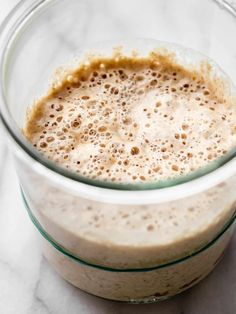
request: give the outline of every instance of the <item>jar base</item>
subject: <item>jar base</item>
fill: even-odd
[[[57,273],[61,278],[76,288],[88,294],[99,298],[107,301],[111,301],[115,302],[133,304],[149,304],[161,302],[172,298],[190,289],[195,286],[206,278],[215,269],[216,265],[220,262],[224,255],[223,253],[217,262],[213,267],[200,277],[189,285],[179,291],[177,291],[168,295],[154,295],[138,298],[122,299],[109,297],[107,296],[102,296],[95,292],[88,289],[85,289],[80,286],[78,282],[74,282],[59,272],[59,271],[45,251],[44,252],[44,256],[48,263]],[[224,252],[225,253],[226,249]]]

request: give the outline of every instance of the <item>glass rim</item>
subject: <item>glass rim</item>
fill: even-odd
[[[20,33],[19,31],[28,18],[35,16],[41,7],[43,7],[56,0],[36,0],[32,1],[24,0],[17,4],[4,21],[0,28],[0,112],[0,118],[7,132],[16,144],[32,159],[54,173],[78,183],[81,183],[90,186],[117,191],[137,191],[164,190],[168,188],[172,188],[195,181],[197,184],[197,180],[207,176],[213,174],[225,165],[235,161],[236,153],[236,146],[229,151],[226,155],[211,162],[206,166],[199,169],[189,174],[176,177],[160,181],[154,181],[147,183],[117,183],[88,178],[63,168],[42,155],[28,142],[24,136],[9,112],[5,92],[6,88],[4,83],[7,65],[12,46],[14,45],[15,39]],[[208,0],[213,3],[218,4],[229,13],[236,12],[233,6],[225,0]]]
[[[195,251],[191,253],[180,258],[175,259],[171,261],[160,264],[156,266],[141,268],[131,268],[127,269],[119,268],[114,268],[91,263],[84,260],[72,254],[54,240],[44,229],[32,212],[27,201],[24,193],[22,187],[20,187],[21,194],[24,206],[28,214],[30,219],[43,238],[58,251],[67,257],[80,264],[86,266],[93,267],[93,268],[105,271],[124,273],[130,272],[135,273],[154,271],[155,270],[173,266],[180,263],[184,262],[198,255],[211,248],[214,244],[218,242],[223,235],[227,232],[234,223],[236,219],[236,209],[233,214],[213,239]]]

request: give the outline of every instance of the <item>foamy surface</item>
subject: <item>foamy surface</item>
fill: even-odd
[[[49,91],[48,95],[37,102],[30,111],[24,132],[26,136],[37,149],[51,160],[72,171],[89,178],[122,183],[152,182],[190,173],[207,164],[213,160],[226,154],[236,141],[236,116],[235,107],[224,94],[224,90],[206,78],[202,72],[188,70],[166,58],[151,55],[145,58],[119,56],[119,58],[97,58],[85,64],[81,64],[76,70],[62,80],[59,84]]]

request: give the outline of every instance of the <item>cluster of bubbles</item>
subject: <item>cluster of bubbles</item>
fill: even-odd
[[[123,69],[117,65],[113,68],[106,69],[105,64],[98,69],[92,70],[89,75],[82,77],[77,73],[75,81],[70,74],[67,81],[57,93],[49,96],[45,101],[38,104],[43,107],[42,114],[39,119],[35,119],[34,123],[36,127],[30,138],[35,147],[49,158],[65,167],[82,175],[95,179],[116,182],[147,182],[160,180],[191,172],[226,153],[228,148],[228,143],[221,132],[223,123],[227,136],[235,136],[236,130],[233,112],[223,104],[219,103],[207,84],[202,78],[183,71],[179,68],[152,67],[136,68],[127,66]]]
[[[89,226],[95,229],[103,229],[105,225],[110,228],[119,226],[120,230],[131,230],[129,231],[137,230],[149,233],[152,232],[166,233],[168,229],[167,226],[170,228],[171,232],[179,232],[183,226],[187,226],[195,221],[199,220],[205,210],[210,212],[212,207],[219,202],[219,195],[225,187],[217,187],[208,194],[203,194],[201,200],[197,197],[183,203],[173,202],[167,204],[155,205],[143,208],[132,206],[128,206],[124,209],[116,210],[109,209],[109,213],[96,207],[86,206],[84,209]]]

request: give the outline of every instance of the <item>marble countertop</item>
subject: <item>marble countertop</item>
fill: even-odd
[[[38,241],[38,237],[35,229],[27,215],[21,200],[18,181],[9,152],[0,133],[0,260],[0,314],[31,314],[35,313],[44,314],[62,314],[66,313],[73,314],[77,313],[84,314],[120,314],[129,313],[142,314],[146,313],[171,314],[236,314],[236,273],[235,269],[236,263],[236,234],[222,261],[210,275],[202,282],[190,290],[172,299],[158,304],[142,305],[131,305],[103,300],[85,293],[75,288],[60,278],[48,264],[42,255]],[[17,2],[17,0],[0,0],[1,4],[0,13],[0,22],[9,11]]]

